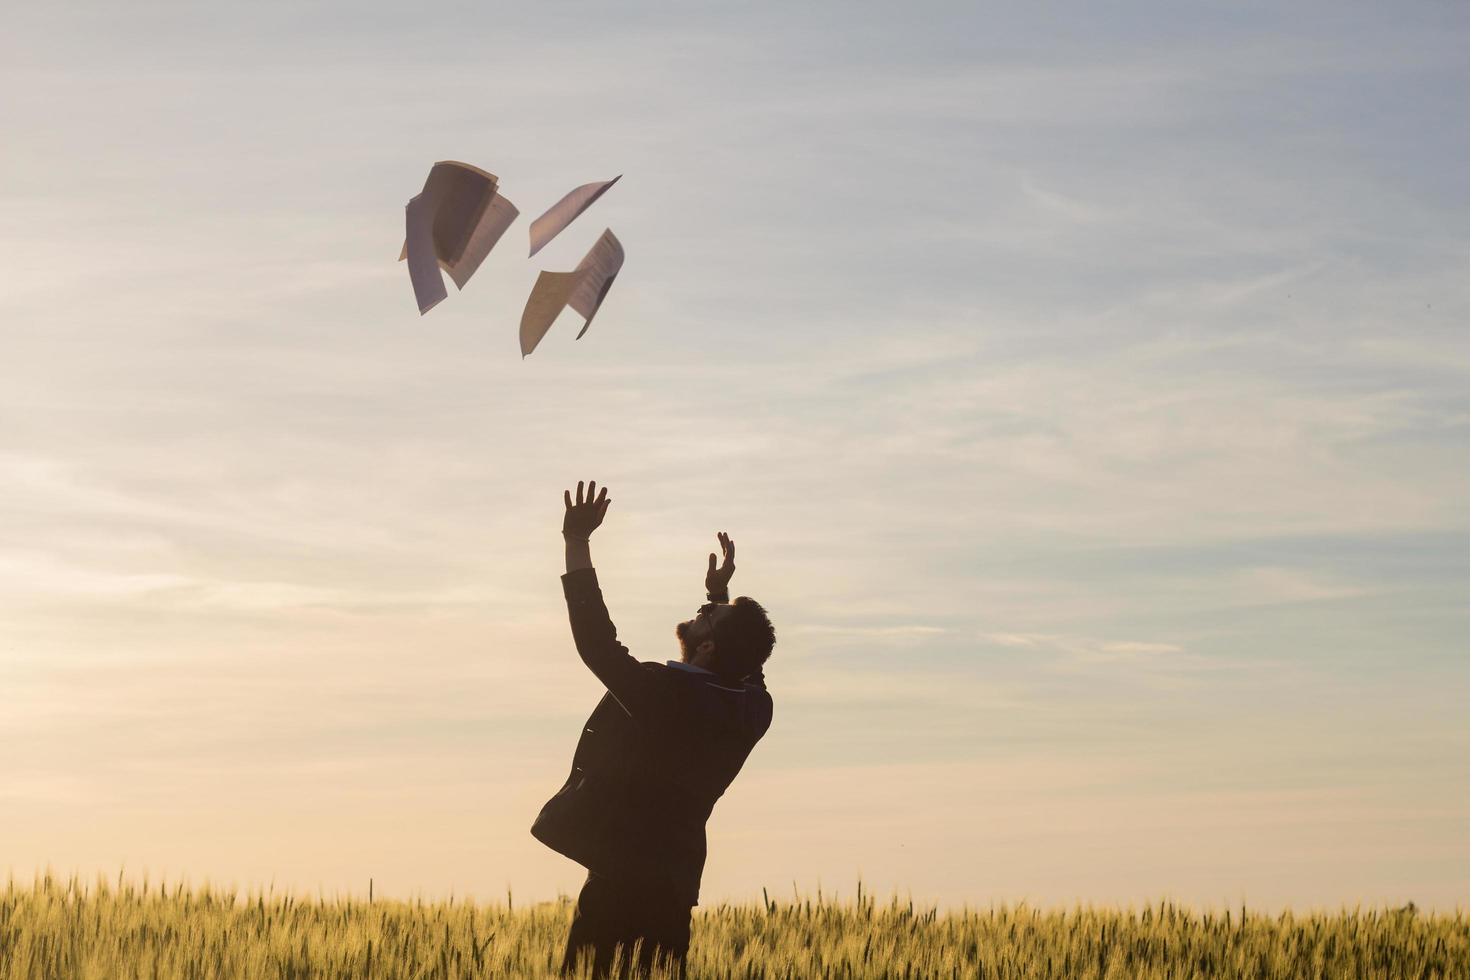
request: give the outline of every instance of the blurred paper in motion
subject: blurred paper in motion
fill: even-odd
[[[574,271],[569,273],[542,272],[528,298],[520,326],[520,343],[523,357],[532,352],[565,307],[569,305],[586,319],[577,339],[585,334],[620,270],[625,257],[621,243],[608,228],[585,256]]]
[[[530,257],[539,251],[577,218],[620,179],[620,175],[610,180],[585,184],[572,190],[533,222],[530,228]]]
[[[452,161],[435,162],[420,194],[409,203],[406,240],[399,259],[407,259],[420,313],[424,314],[447,295],[436,269],[447,271],[459,290],[463,288],[519,213],[513,204],[497,192],[497,177],[469,164]]]

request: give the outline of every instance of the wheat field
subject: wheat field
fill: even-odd
[[[798,899],[696,908],[688,973],[695,978],[839,977],[1060,978],[1415,978],[1470,978],[1470,915],[1423,913],[1413,908],[1344,910],[1336,913],[1260,915],[1246,910],[1196,911],[1165,903],[1142,909],[1042,909],[1021,905],[942,913],[893,898],[882,903],[860,893],[858,900]],[[90,884],[44,876],[25,886],[12,880],[0,895],[0,977],[4,980],[218,980],[224,978],[259,980],[535,977],[554,976],[572,911],[568,901],[517,908],[511,895],[505,904],[337,899],[238,893],[209,887],[100,881]]]

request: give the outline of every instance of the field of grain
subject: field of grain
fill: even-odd
[[[1090,908],[1048,910],[1019,906],[945,913],[865,896],[856,901],[796,900],[697,908],[689,964],[691,977],[814,977],[1095,978],[1470,978],[1470,914],[1426,914],[1411,908],[1302,915],[1257,915],[1241,909],[1202,913],[1165,904],[1127,911]],[[44,877],[26,886],[12,882],[0,893],[0,978],[7,980],[218,980],[261,980],[526,977],[554,976],[572,909],[565,901],[522,908],[514,905],[279,897],[199,887],[67,881]]]

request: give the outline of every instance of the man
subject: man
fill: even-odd
[[[608,689],[583,728],[566,784],[541,810],[530,832],[540,841],[585,866],[589,873],[577,903],[561,969],[572,973],[581,958],[592,957],[595,976],[606,976],[619,943],[625,968],[635,942],[640,942],[639,969],[663,962],[682,977],[706,851],[705,824],[714,806],[772,722],[772,700],[765,688],[762,666],[774,647],[775,634],[762,606],[746,596],[729,603],[728,583],[734,572],[734,544],[724,532],[718,535],[724,557],[721,565],[711,553],[706,579],[707,599],[694,618],[676,625],[681,657],[663,664],[636,661],[619,642],[605,606],[590,555],[590,535],[601,523],[611,501],[593,480],[585,490],[579,481],[575,502],[564,492],[566,572],[562,579],[573,637],[579,656]]]

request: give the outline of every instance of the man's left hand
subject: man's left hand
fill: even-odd
[[[734,557],[735,551],[733,540],[724,532],[719,532],[717,536],[723,553],[723,562],[717,566],[717,558],[714,553],[710,553],[707,573],[705,583],[707,592],[712,595],[728,594],[728,584],[735,571]]]
[[[574,504],[570,491],[563,491],[566,508],[562,533],[566,537],[586,540],[601,523],[611,500],[607,498],[607,489],[604,485],[599,494],[595,480],[587,484],[584,501],[584,481],[579,481],[577,489],[576,500]]]

